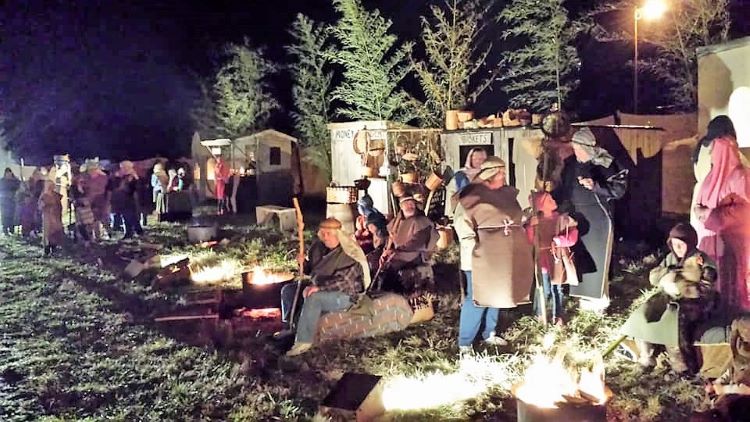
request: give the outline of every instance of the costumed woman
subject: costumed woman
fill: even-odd
[[[228,202],[226,194],[226,184],[228,183],[230,175],[230,171],[224,159],[220,155],[216,159],[216,164],[214,168],[215,191],[219,215],[223,214],[228,208]]]
[[[153,168],[153,172],[151,177],[152,199],[159,222],[163,214],[167,212],[166,205],[166,197],[165,197],[168,187],[169,181],[169,177],[165,171],[163,164],[157,162]]]
[[[64,231],[62,221],[62,210],[61,195],[55,191],[55,183],[51,180],[45,180],[43,190],[38,201],[38,208],[42,215],[42,238],[45,255],[50,255],[56,247],[62,244],[64,236]]]
[[[699,222],[715,235],[702,238],[701,247],[704,243],[711,246],[720,245],[722,246],[707,254],[715,259],[719,268],[718,287],[724,307],[733,318],[738,313],[750,311],[750,170],[742,165],[736,140],[726,137],[714,139],[711,149],[711,169],[702,184],[697,197],[694,212]]]
[[[86,175],[84,187],[90,203],[95,220],[95,235],[97,240],[104,236],[108,236],[108,229],[110,218],[110,207],[109,198],[107,193],[108,175],[102,170],[98,159],[95,159],[86,161]]]
[[[487,153],[485,149],[480,147],[476,147],[471,149],[467,155],[464,167],[463,167],[456,172],[446,186],[446,198],[448,203],[445,209],[445,215],[452,218],[458,199],[456,194],[469,184],[480,170],[480,166],[487,158]]]
[[[558,181],[553,179],[552,195],[559,207],[559,212],[566,212],[578,223],[579,241],[572,248],[576,268],[579,278],[579,285],[570,287],[570,295],[580,297],[582,309],[602,312],[609,306],[609,272],[613,243],[613,201],[621,198],[627,190],[627,173],[606,150],[596,145],[595,136],[589,128],[581,128],[574,133],[570,145],[573,154],[563,159]],[[568,146],[560,146],[560,151],[566,150]]]

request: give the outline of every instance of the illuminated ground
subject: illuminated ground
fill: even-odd
[[[527,316],[517,318],[525,310],[501,316],[511,347],[484,349],[477,358],[458,363],[456,341],[459,291],[452,281],[441,283],[438,315],[433,321],[389,336],[326,345],[297,360],[280,359],[284,346],[271,342],[264,333],[231,332],[225,323],[207,322],[172,324],[154,324],[153,316],[171,311],[182,300],[179,292],[166,293],[152,290],[147,277],[133,282],[122,280],[118,274],[126,262],[113,254],[120,249],[113,243],[86,253],[72,246],[55,259],[44,259],[38,246],[14,239],[0,238],[0,414],[3,420],[37,420],[45,415],[50,420],[292,420],[313,418],[319,402],[344,372],[368,372],[386,377],[385,400],[391,420],[515,420],[515,403],[508,391],[540,348],[544,331],[539,323]],[[676,381],[663,367],[645,375],[634,365],[616,357],[607,361],[607,383],[616,394],[608,407],[608,420],[684,420],[691,410],[706,407],[700,381]],[[647,269],[641,258],[647,251],[618,256],[613,291],[616,299],[610,315],[575,314],[567,328],[555,332],[559,344],[567,342],[577,359],[588,360],[617,336],[614,330],[623,320],[626,308],[644,285],[641,274]],[[294,241],[268,229],[234,228],[231,248],[203,258],[206,265],[225,259],[247,259],[278,267],[292,267]],[[198,249],[185,245],[182,225],[151,228],[146,240],[166,244],[171,254],[196,253]],[[444,277],[454,273],[451,266],[455,253],[442,257]]]

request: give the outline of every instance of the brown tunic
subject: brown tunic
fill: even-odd
[[[40,195],[38,203],[38,207],[42,214],[43,244],[46,246],[57,246],[62,244],[64,236],[64,231],[62,221],[62,206],[61,202],[62,196],[58,193],[51,190]]]
[[[468,225],[473,231],[463,235],[462,241],[472,239],[476,242],[471,259],[473,291],[473,299],[477,305],[500,308],[512,308],[529,301],[534,269],[531,248],[521,223],[522,210],[517,200],[518,190],[508,186],[493,190],[482,184],[471,184],[462,191],[459,197],[459,202],[464,211],[460,214],[464,224]]]

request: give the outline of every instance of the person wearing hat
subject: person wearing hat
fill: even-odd
[[[461,268],[466,276],[467,287],[461,310],[459,326],[459,348],[462,353],[470,351],[481,326],[485,325],[482,337],[485,342],[492,345],[506,345],[507,341],[495,333],[500,308],[514,308],[520,304],[529,302],[534,270],[530,245],[522,224],[523,211],[517,199],[519,190],[507,185],[505,162],[498,157],[492,155],[484,161],[472,182],[458,194],[458,203],[454,215],[454,227],[459,238],[461,253]]]
[[[432,286],[433,282],[432,268],[428,261],[428,255],[434,251],[439,235],[432,221],[418,208],[417,201],[411,196],[404,196],[399,199],[400,210],[396,217],[387,225],[389,237],[389,246],[385,248],[381,256],[380,261],[382,280],[380,280],[382,290],[391,291],[408,296],[412,298],[419,296]]]
[[[699,370],[697,353],[693,345],[696,327],[711,317],[717,298],[714,286],[717,274],[716,266],[707,254],[697,248],[697,232],[687,223],[678,223],[670,231],[667,243],[670,251],[657,267],[653,268],[648,276],[651,285],[658,288],[643,305],[634,310],[622,328],[622,333],[635,338],[638,345],[639,363],[646,368],[654,365],[653,344],[662,344],[666,346],[673,371],[680,373],[687,372],[694,374]]]
[[[609,267],[611,259],[614,233],[613,221],[614,201],[621,198],[627,190],[627,173],[606,150],[596,145],[596,139],[590,128],[581,128],[573,134],[571,143],[573,154],[564,159],[558,182],[552,186],[552,195],[558,205],[561,212],[566,212],[579,223],[581,229],[579,241],[572,249],[576,268],[580,284],[570,287],[570,295],[581,298],[581,309],[603,312],[609,304]]]
[[[84,188],[93,212],[95,221],[95,235],[97,239],[108,235],[106,228],[109,226],[110,214],[110,204],[107,193],[107,187],[109,180],[108,175],[102,170],[99,159],[94,159],[86,160],[86,175],[84,181]]]
[[[302,289],[303,302],[298,322],[294,345],[285,355],[296,356],[306,352],[312,347],[320,317],[324,312],[343,311],[355,304],[358,297],[370,283],[369,271],[364,253],[351,236],[341,230],[341,222],[334,218],[328,218],[321,222],[317,234],[317,241],[312,244],[306,257],[298,257],[305,273],[311,275],[311,282]],[[283,287],[281,293],[283,319],[288,322],[293,320],[292,310],[297,284],[289,284]],[[291,331],[277,333],[274,337],[280,337]]]

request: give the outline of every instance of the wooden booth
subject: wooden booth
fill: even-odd
[[[276,130],[269,129],[254,134],[233,139],[200,140],[196,132],[193,139],[192,151],[194,163],[194,175],[201,199],[215,198],[215,180],[214,171],[217,157],[221,155],[230,168],[230,179],[226,189],[234,212],[253,213],[256,205],[273,205],[290,206],[292,195],[299,178],[296,174],[299,168],[298,162],[297,139]]]
[[[387,121],[357,121],[342,123],[332,123],[327,126],[331,132],[332,168],[332,183],[338,187],[329,189],[327,197],[330,215],[343,216],[344,211],[330,212],[334,203],[339,209],[346,205],[352,205],[361,194],[361,190],[355,187],[365,176],[369,182],[367,192],[373,199],[375,208],[386,214],[394,214],[398,209],[394,194],[394,182],[398,186],[395,196],[400,195],[402,187],[410,194],[418,194],[428,198],[429,194],[424,184],[430,178],[432,170],[439,170],[442,159],[439,143],[439,134],[442,129],[421,129]]]

